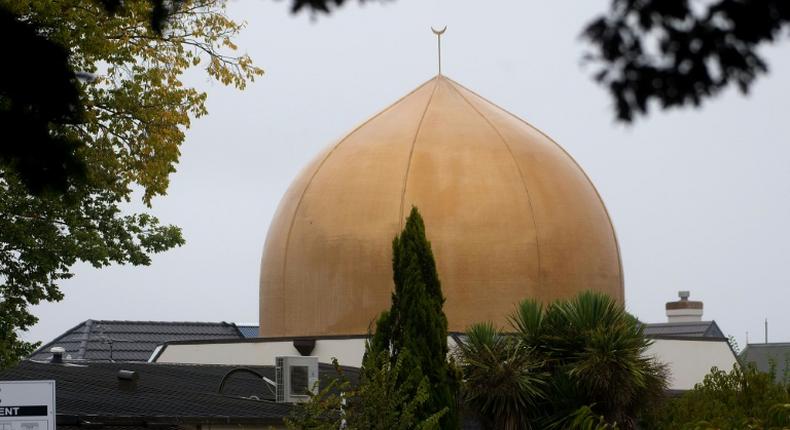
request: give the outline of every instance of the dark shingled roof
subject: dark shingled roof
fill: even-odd
[[[237,366],[146,363],[122,363],[96,362],[81,364],[58,364],[24,361],[17,367],[0,372],[0,380],[56,380],[56,394],[58,426],[123,426],[134,427],[186,423],[215,424],[282,424],[282,418],[289,414],[292,405],[275,403],[272,387],[251,373],[235,373],[228,378],[222,393],[217,390],[224,375]],[[320,384],[325,384],[337,374],[331,365],[319,364]],[[272,366],[244,366],[274,380],[276,372]],[[137,382],[123,381],[118,378],[119,369],[137,372]],[[357,368],[343,368],[351,381],[356,380]]]
[[[113,430],[150,430],[154,427],[157,430],[181,430],[189,427],[185,427],[176,425],[165,425],[161,426],[157,425],[153,427],[145,427],[144,425],[120,425],[110,424],[98,426],[94,426],[93,424],[87,425],[87,422],[85,427],[94,428],[105,428]],[[84,430],[86,429],[77,425],[57,425],[57,430]]]
[[[713,339],[726,339],[723,333],[718,326],[715,321],[700,321],[698,322],[683,322],[661,323],[655,323],[645,324],[644,333],[647,337],[676,337],[680,338],[697,337]]]
[[[66,350],[65,357],[71,356],[71,360],[108,361],[147,361],[156,347],[168,341],[183,340],[201,340],[238,339],[244,337],[233,323],[219,322],[175,322],[94,320],[90,319],[79,324],[40,348],[31,355],[31,359],[45,361],[51,357],[50,348],[58,346]]]
[[[259,325],[250,325],[244,324],[246,325],[237,325],[237,327],[245,339],[246,338],[255,338],[259,337]]]
[[[787,364],[790,359],[790,343],[764,343],[762,344],[748,344],[745,349],[741,352],[739,358],[742,363],[753,363],[760,371],[769,372],[772,366],[775,366],[775,380],[778,382],[790,382],[785,380],[785,372],[789,372],[787,376],[790,377],[790,369]]]

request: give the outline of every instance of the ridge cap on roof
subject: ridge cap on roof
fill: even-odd
[[[190,367],[217,368],[236,368],[240,367],[259,368],[274,368],[274,365],[245,365],[243,366],[228,364],[194,363],[170,363],[148,362],[101,361],[81,360],[69,361],[59,364],[54,364],[48,361],[27,359],[20,362],[20,365],[53,366],[87,368],[114,367],[131,367],[135,366],[158,367],[163,368],[167,367],[180,368]],[[327,363],[318,363],[322,365]]]
[[[20,362],[20,365],[53,366],[81,368],[116,367],[124,367],[141,366],[167,368],[165,367],[182,368],[190,367],[195,368],[251,368],[255,369],[259,368],[272,369],[276,368],[274,364],[268,365],[260,364],[248,365],[226,364],[202,363],[172,363],[150,362],[134,362],[112,361],[99,361],[81,360],[74,362],[67,362],[63,364],[54,364],[48,361],[44,361],[27,359]],[[359,367],[343,365],[338,365],[342,370],[359,371]],[[324,367],[335,368],[333,363],[319,362],[319,367]]]
[[[224,321],[175,321],[151,320],[93,320],[94,323],[119,323],[136,325],[147,324],[156,324],[179,325],[209,325],[232,326],[236,324]]]
[[[706,336],[698,336],[682,334],[681,335],[669,334],[649,334],[645,337],[652,339],[668,340],[691,341],[714,342],[728,342],[728,338],[724,337]]]
[[[771,342],[769,343],[748,343],[744,349],[751,347],[766,347],[779,346],[783,346],[790,347],[790,342]]]
[[[708,325],[715,324],[715,320],[705,320],[703,321],[697,321],[675,322],[671,322],[649,323],[643,323],[644,325],[649,326],[657,326],[680,325]]]

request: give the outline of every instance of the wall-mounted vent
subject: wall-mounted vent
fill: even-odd
[[[276,358],[276,401],[279,403],[289,403],[304,402],[308,400],[311,393],[315,394],[318,390],[318,357],[312,356],[281,356]]]

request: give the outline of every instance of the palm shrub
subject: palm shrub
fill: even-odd
[[[522,428],[612,428],[633,429],[639,416],[660,402],[666,389],[666,373],[664,367],[645,353],[651,342],[644,336],[642,325],[619,304],[604,294],[585,291],[573,298],[554,302],[545,307],[532,299],[521,302],[509,319],[512,331],[508,336],[492,330],[492,326],[484,324],[471,327],[457,352],[464,378],[464,391],[467,402],[490,427],[500,429],[512,428],[508,422],[492,420],[492,411],[506,411],[505,415],[520,421]],[[505,390],[495,385],[505,370],[519,374],[511,368],[517,366],[531,374],[531,379],[522,373],[522,378],[533,382],[524,389],[519,389],[515,381],[510,381]]]
[[[547,430],[563,429],[564,430],[618,430],[619,426],[615,423],[609,423],[603,416],[595,414],[590,406],[583,406],[572,413],[568,416],[548,426]]]
[[[546,370],[552,375],[554,392],[558,400],[550,403],[550,411],[556,417],[568,416],[581,407],[588,406],[608,422],[615,422],[625,429],[635,426],[637,416],[662,398],[666,388],[665,368],[645,353],[651,342],[643,335],[643,325],[635,318],[626,312],[621,305],[605,294],[587,291],[571,299],[554,302],[545,309],[529,301],[520,305],[512,319],[520,329],[516,333],[530,346],[537,349],[546,362]],[[540,320],[540,326],[535,330],[526,322]],[[533,314],[542,311],[542,316]]]
[[[464,404],[476,412],[486,427],[511,430],[532,428],[530,420],[530,413],[545,396],[548,375],[540,370],[542,365],[526,347],[520,338],[504,334],[492,324],[487,322],[474,325],[467,330],[464,342],[460,343],[455,353],[462,366],[464,385],[462,392]]]

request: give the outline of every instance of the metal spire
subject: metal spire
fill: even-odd
[[[437,30],[432,27],[431,28],[432,32],[436,35],[437,35],[438,57],[438,74],[440,75],[442,74],[441,69],[441,38],[442,34],[446,31],[447,27],[446,24],[441,30]]]

